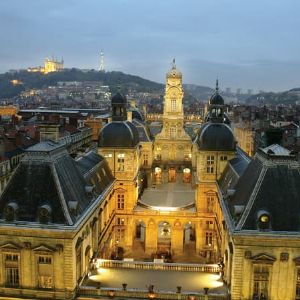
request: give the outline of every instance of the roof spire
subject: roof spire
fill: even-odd
[[[216,93],[220,92],[219,91],[219,90],[218,77],[216,80]]]
[[[172,69],[176,69],[175,58],[173,58],[172,67]]]

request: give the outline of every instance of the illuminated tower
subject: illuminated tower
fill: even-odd
[[[101,50],[100,55],[100,62],[99,71],[105,72],[103,71],[105,71],[104,62],[104,54],[103,50]]]
[[[168,161],[176,161],[180,162],[190,160],[191,139],[184,130],[184,122],[183,99],[184,94],[182,84],[182,74],[176,67],[175,60],[174,58],[171,69],[166,75],[166,81],[164,101],[163,122],[162,130],[155,138],[155,155],[157,160]]]

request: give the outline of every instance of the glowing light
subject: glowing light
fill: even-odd
[[[97,273],[100,275],[103,275],[107,273],[108,271],[109,270],[100,267],[97,269]]]
[[[154,210],[164,211],[167,212],[176,211],[179,209],[175,207],[164,207],[156,206],[152,206],[150,207]]]

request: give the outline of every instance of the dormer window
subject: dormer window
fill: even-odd
[[[271,218],[269,212],[268,212],[264,210],[259,210],[257,214],[257,225],[259,230],[266,230],[271,229]]]
[[[50,222],[51,219],[52,211],[51,207],[48,205],[42,205],[38,210],[38,218],[41,223],[46,223]]]
[[[4,210],[4,214],[6,221],[12,221],[16,220],[18,210],[18,206],[17,203],[13,202],[9,202],[6,206]]]

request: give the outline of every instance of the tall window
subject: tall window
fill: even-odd
[[[211,231],[214,227],[214,225],[213,221],[206,221],[206,229],[211,229]]]
[[[38,284],[40,288],[52,288],[53,286],[53,274],[52,261],[52,257],[48,255],[39,255],[37,260],[38,264]]]
[[[213,212],[214,210],[214,196],[208,196],[206,197],[207,203],[207,212]]]
[[[118,194],[117,197],[117,209],[122,210],[124,210],[125,206],[125,199],[124,194]]]
[[[220,155],[220,161],[227,161],[227,156],[226,155],[222,155],[221,157]]]
[[[11,286],[19,286],[19,256],[18,254],[10,253],[9,254],[5,254],[5,281],[6,285]]]
[[[300,268],[297,268],[297,272],[296,283],[296,300],[300,300]]]
[[[208,157],[207,155],[207,160],[206,164],[207,166],[207,173],[211,174],[214,173],[214,156],[210,155]]]
[[[213,233],[211,232],[206,232],[205,241],[205,245],[208,246],[212,246],[213,244]]]
[[[144,166],[148,166],[148,154],[143,154],[143,164]]]
[[[82,248],[80,245],[76,250],[76,278],[77,282],[81,277],[82,273]]]
[[[123,228],[117,228],[116,231],[116,241],[121,242],[123,242],[125,237],[125,229]]]
[[[176,99],[172,99],[171,102],[171,109],[172,111],[176,111]]]
[[[176,128],[174,127],[170,127],[170,137],[173,139],[177,138],[176,137]]]
[[[118,156],[117,163],[118,163],[117,167],[118,171],[124,171],[125,169],[125,154],[123,153],[119,154],[118,154],[117,158]]]
[[[269,268],[271,268],[267,265],[263,265],[257,264],[259,265],[254,265],[254,281],[253,292],[253,296],[259,296],[261,297],[264,296],[266,300],[268,296],[269,275]]]
[[[125,219],[123,218],[117,218],[117,225],[121,226],[125,225]]]

